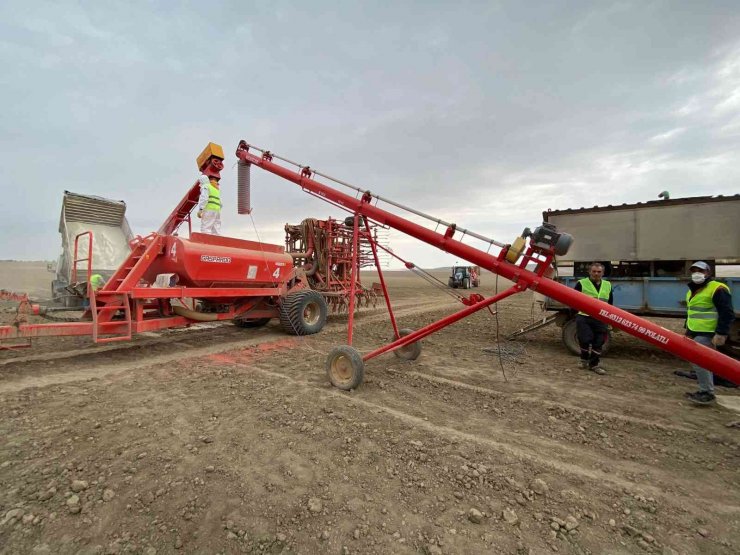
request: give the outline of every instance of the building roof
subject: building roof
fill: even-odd
[[[623,210],[629,210],[638,208],[651,208],[703,203],[740,201],[740,193],[735,195],[725,196],[721,195],[715,196],[703,196],[691,197],[663,200],[655,200],[630,204],[625,203],[620,205],[596,206],[588,208],[583,207],[559,210],[548,210],[543,212],[543,220],[548,221],[548,216],[558,215],[584,213],[592,213]]]

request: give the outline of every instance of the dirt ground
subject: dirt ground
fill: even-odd
[[[421,553],[426,554],[537,553],[738,553],[740,549],[740,429],[726,426],[740,416],[721,407],[695,408],[682,399],[696,384],[671,373],[689,365],[625,334],[616,334],[603,377],[577,369],[577,360],[564,349],[556,326],[544,328],[513,342],[503,338],[533,320],[532,295],[524,293],[499,304],[498,322],[487,310],[425,339],[420,359],[407,363],[389,353],[367,362],[365,384],[351,393],[330,387],[323,364],[330,348],[346,343],[346,316],[332,316],[322,334],[297,338],[284,334],[276,321],[260,329],[240,329],[228,323],[143,335],[128,343],[94,345],[89,338],[49,338],[37,341],[34,348],[0,354],[0,553]],[[401,327],[418,328],[463,305],[412,276],[393,274],[388,280]],[[387,340],[392,329],[380,304],[358,315],[354,345],[365,353]],[[29,287],[43,292],[50,277],[44,269],[24,278]],[[7,284],[14,274],[7,264],[0,266],[0,287],[19,290],[23,284]],[[493,293],[493,276],[485,274],[480,293]]]

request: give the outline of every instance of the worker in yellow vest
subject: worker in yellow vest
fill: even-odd
[[[103,288],[106,282],[102,275],[96,273],[90,276],[89,287],[92,291],[96,292]],[[83,307],[86,311],[90,305],[90,291],[88,291],[88,295],[83,301]]]
[[[99,290],[105,285],[105,280],[102,275],[98,274],[92,274],[90,278],[90,284],[93,290],[97,292]]]
[[[221,221],[221,208],[222,206],[220,194],[219,181],[215,178],[202,175],[198,178],[201,186],[201,191],[199,199],[197,216],[201,219],[201,233],[220,235]]]
[[[590,370],[599,375],[603,375],[607,373],[600,364],[600,359],[602,348],[608,333],[607,324],[596,319],[583,312],[579,312],[576,317],[576,328],[580,351],[580,364],[581,368]],[[580,280],[575,284],[575,289],[593,298],[613,304],[613,295],[611,283],[603,278],[604,266],[600,263],[594,262],[589,265],[589,277]]]
[[[687,316],[685,325],[686,329],[686,335],[698,343],[712,349],[725,344],[734,318],[734,313],[731,294],[728,286],[723,283],[711,279],[711,267],[705,261],[697,261],[690,267],[691,279],[688,285],[689,289],[686,294]],[[698,382],[698,391],[686,393],[687,398],[696,404],[707,405],[715,401],[713,373],[692,363]]]
[[[220,235],[222,204],[220,190],[220,173],[223,169],[224,154],[221,145],[210,142],[195,160],[201,174],[198,180],[200,187],[200,191],[197,214],[198,218],[201,218],[201,233]]]

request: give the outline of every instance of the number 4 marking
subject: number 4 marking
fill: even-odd
[[[279,279],[280,271],[280,267],[277,267],[275,271],[273,272],[272,277],[276,279]]]

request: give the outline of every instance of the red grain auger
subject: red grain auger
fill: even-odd
[[[532,231],[527,230],[511,244],[504,244],[399,204],[276,155],[241,141],[236,150],[240,168],[247,172],[254,165],[297,185],[306,192],[351,213],[355,258],[360,240],[368,242],[375,260],[395,340],[362,355],[352,345],[355,292],[353,279],[349,297],[347,345],[335,347],[329,354],[325,365],[332,384],[346,390],[358,387],[363,382],[364,362],[390,351],[403,359],[417,359],[421,349],[419,340],[509,296],[531,289],[548,296],[687,360],[695,363],[735,383],[740,383],[740,362],[653,323],[576,291],[550,279],[553,256],[566,253],[572,242],[572,237],[546,223]],[[504,277],[515,284],[508,289],[488,298],[473,294],[463,300],[467,307],[417,330],[398,329],[378,258],[378,243],[374,240],[370,225],[387,226]],[[380,201],[429,220],[437,226],[432,230],[378,207]],[[463,243],[461,239],[466,235],[474,237],[500,250],[496,256]],[[352,189],[354,196],[339,191],[336,186]],[[317,176],[333,182],[331,186],[318,181]],[[276,163],[276,159],[297,169]],[[527,265],[534,265],[534,270],[528,270]]]

